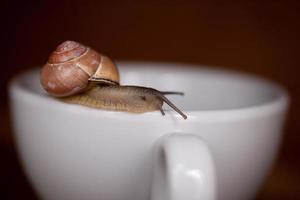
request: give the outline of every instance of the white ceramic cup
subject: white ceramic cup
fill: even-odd
[[[257,77],[197,66],[175,64],[122,62],[118,64],[121,74],[122,84],[139,85],[151,87],[161,90],[183,91],[185,96],[168,96],[172,101],[188,115],[187,121],[166,106],[166,116],[162,116],[159,111],[142,114],[136,114],[99,110],[76,105],[66,104],[46,95],[40,86],[38,70],[28,72],[15,78],[10,85],[10,95],[13,123],[18,151],[26,172],[38,194],[44,199],[59,200],[93,199],[102,200],[215,200],[240,200],[253,199],[264,182],[279,147],[288,100],[286,92],[278,85]]]

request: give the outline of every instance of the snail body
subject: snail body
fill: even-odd
[[[107,85],[105,86],[96,86],[89,90],[84,93],[63,98],[62,100],[66,102],[71,103],[83,105],[96,108],[118,111],[124,111],[136,113],[141,113],[158,110],[160,110],[164,116],[164,112],[162,108],[164,102],[165,102],[186,119],[186,116],[171,102],[163,95],[170,94],[174,94],[183,95],[183,93],[177,92],[162,92],[155,89],[151,88],[136,86],[123,86]]]
[[[172,94],[183,95],[181,92],[162,92],[152,88],[137,86],[119,86],[119,72],[112,60],[105,56],[98,53],[94,50],[79,43],[72,41],[66,41],[57,47],[57,48],[50,56],[47,62],[42,69],[41,74],[41,84],[46,91],[51,95],[57,97],[63,101],[69,103],[78,104],[91,107],[109,110],[130,112],[135,113],[141,113],[159,110],[164,116],[164,112],[162,108],[164,102],[166,103],[182,116],[185,120],[188,117],[181,111],[170,101],[164,95]]]

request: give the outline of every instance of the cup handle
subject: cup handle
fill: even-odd
[[[158,142],[154,150],[154,171],[151,195],[151,200],[216,200],[216,176],[212,156],[208,147],[204,141],[198,136],[190,134],[182,134],[174,133],[161,138]]]

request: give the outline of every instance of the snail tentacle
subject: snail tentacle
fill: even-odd
[[[172,108],[178,113],[185,119],[187,119],[187,116],[178,108],[167,98],[160,92],[156,90],[154,93],[156,95],[160,98]]]

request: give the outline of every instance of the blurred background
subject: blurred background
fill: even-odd
[[[2,1],[1,12],[1,58],[0,89],[1,93],[0,110],[0,199],[36,199],[34,192],[25,177],[16,155],[10,122],[7,92],[8,82],[15,75],[25,70],[45,64],[50,52],[60,43],[65,40],[74,40],[90,46],[116,60],[138,60],[187,63],[214,66],[220,66],[225,69],[236,70],[259,75],[275,81],[285,86],[291,94],[292,102],[281,150],[278,158],[269,177],[257,197],[258,200],[300,199],[300,133],[300,124],[297,120],[297,116],[300,112],[299,50],[300,20],[300,0],[270,1],[211,1],[207,0],[191,1],[130,1],[126,0],[117,2],[93,1],[46,1],[36,1]]]

